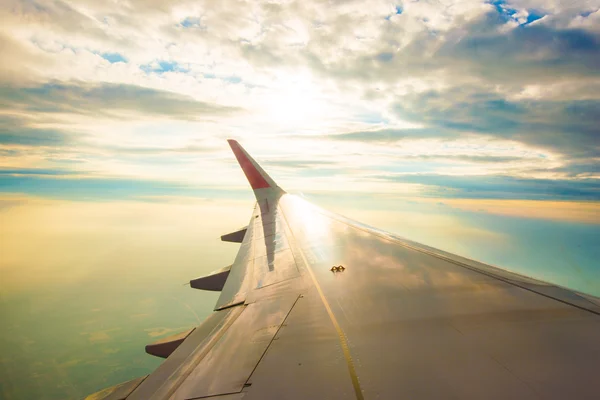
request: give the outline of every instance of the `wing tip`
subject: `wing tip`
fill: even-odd
[[[254,190],[266,188],[277,187],[274,181],[264,171],[235,139],[226,139],[231,148],[237,160],[252,188]]]

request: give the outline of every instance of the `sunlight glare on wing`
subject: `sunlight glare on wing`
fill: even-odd
[[[331,220],[318,212],[318,208],[309,203],[304,199],[294,196],[285,196],[282,201],[288,222],[293,221],[303,228],[303,237],[308,238],[311,242],[322,243],[333,240],[331,224]]]

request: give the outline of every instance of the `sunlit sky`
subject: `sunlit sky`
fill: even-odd
[[[452,1],[365,2],[145,1],[7,1],[2,8],[1,114],[2,185],[8,191],[64,198],[96,197],[98,189],[115,198],[166,195],[197,195],[200,188],[240,188],[239,174],[223,139],[231,137],[241,140],[288,188],[302,190],[345,190],[461,198],[599,200],[599,183],[600,5],[595,1]]]
[[[0,373],[11,378],[0,383],[0,398],[71,398],[150,372],[157,362],[142,353],[145,342],[195,325],[210,312],[216,297],[181,286],[188,280],[232,262],[237,246],[218,242],[219,235],[247,224],[254,198],[225,140],[237,138],[284,189],[301,194],[324,207],[417,241],[600,296],[599,250],[600,220],[600,8],[599,0],[429,1],[182,1],[160,0],[100,1],[4,0],[0,6],[0,251],[0,303],[4,320]],[[69,345],[61,349],[51,345],[62,338]],[[39,335],[40,320],[48,333]],[[36,386],[23,383],[36,376]]]

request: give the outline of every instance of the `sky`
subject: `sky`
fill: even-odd
[[[81,397],[90,392],[150,372],[159,362],[142,352],[146,342],[195,326],[209,314],[217,297],[182,286],[190,279],[229,264],[237,252],[236,245],[219,243],[219,235],[246,225],[252,208],[253,196],[225,140],[237,138],[283,188],[346,216],[432,246],[600,296],[600,98],[600,4],[599,0],[429,1],[196,1],[152,0],[106,1],[4,0],[0,6],[0,256],[0,311],[6,324],[1,333],[0,376],[0,399],[60,399]]]

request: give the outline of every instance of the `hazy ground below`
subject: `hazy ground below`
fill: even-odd
[[[3,319],[0,346],[0,399],[75,399],[105,387],[151,372],[162,361],[144,353],[144,345],[157,339],[198,325],[212,310],[218,294],[193,290],[184,285],[189,279],[232,263],[238,245],[219,242],[219,236],[246,224],[252,208],[252,200],[211,202],[207,200],[162,202],[73,202],[36,199],[7,203],[0,210],[2,220],[0,272],[1,276],[0,311]],[[378,203],[340,203],[337,198],[314,196],[316,203],[350,217],[423,243],[600,296],[600,251],[597,245],[600,225],[556,219],[527,218],[459,209],[446,204],[385,201]]]

